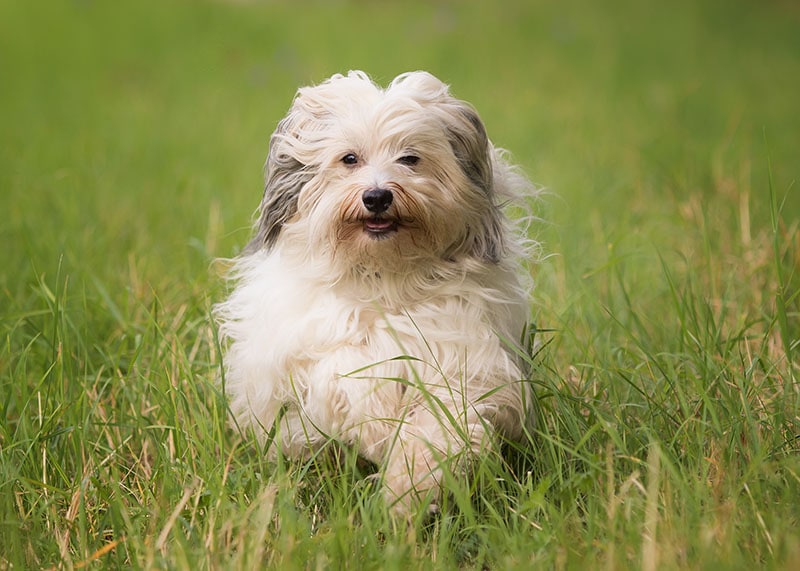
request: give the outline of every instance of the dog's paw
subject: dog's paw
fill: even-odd
[[[330,417],[333,430],[338,432],[346,428],[346,423],[350,413],[351,405],[350,401],[346,393],[341,390],[336,389],[332,391],[327,407]]]

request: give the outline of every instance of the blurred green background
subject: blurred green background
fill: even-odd
[[[605,256],[608,244],[691,251],[698,213],[738,225],[738,207],[747,199],[754,226],[766,220],[768,159],[789,219],[800,211],[798,195],[787,191],[798,175],[800,132],[800,7],[790,1],[577,1],[417,2],[74,1],[4,2],[0,4],[0,182],[2,288],[8,293],[20,290],[33,271],[53,271],[60,255],[77,268],[89,268],[113,280],[134,263],[148,276],[197,281],[212,257],[232,255],[246,240],[252,213],[258,203],[269,134],[288,107],[296,88],[351,69],[364,69],[381,83],[406,70],[427,69],[452,85],[455,94],[472,102],[479,110],[495,143],[510,150],[532,179],[550,191],[541,207],[547,223],[539,233],[547,251],[559,253],[568,269],[581,276]]]

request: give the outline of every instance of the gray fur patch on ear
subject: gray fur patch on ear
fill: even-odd
[[[298,198],[301,188],[312,177],[303,171],[301,163],[297,163],[291,170],[272,170],[267,180],[264,195],[259,210],[259,217],[256,226],[256,233],[244,250],[249,254],[263,248],[270,249],[276,241],[283,225],[287,222],[296,214]]]
[[[310,169],[284,150],[283,139],[287,126],[288,118],[281,122],[271,140],[270,150],[266,164],[265,189],[259,209],[259,215],[254,236],[245,248],[245,253],[252,253],[261,249],[271,249],[277,240],[283,225],[292,219],[297,212],[298,198],[301,190],[314,176]]]
[[[482,213],[479,227],[474,230],[471,253],[476,257],[492,263],[498,263],[506,254],[506,245],[504,217],[496,198],[495,187],[495,174],[493,166],[494,149],[489,141],[484,125],[476,111],[466,103],[458,102],[454,112],[449,113],[454,120],[449,123],[447,130],[453,152],[464,174],[472,184],[483,192],[486,197],[488,207]]]
[[[500,208],[494,205],[484,214],[482,222],[483,224],[482,231],[476,238],[475,243],[474,254],[487,261],[494,263],[499,263],[506,253],[505,229]]]
[[[490,195],[492,188],[492,167],[489,152],[490,146],[484,125],[477,113],[468,104],[458,105],[457,114],[459,120],[448,127],[448,132],[452,148],[462,170],[472,183]]]

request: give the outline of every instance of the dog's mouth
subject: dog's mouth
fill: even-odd
[[[398,227],[398,222],[395,220],[384,218],[368,218],[363,221],[363,227],[365,232],[369,235],[374,238],[386,237],[388,235],[397,231]]]

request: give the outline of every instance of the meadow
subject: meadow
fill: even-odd
[[[0,0],[0,570],[114,568],[155,569],[800,569],[800,192],[800,5],[789,0],[544,1],[182,1]],[[234,256],[247,241],[260,193],[269,136],[298,87],[350,69],[362,69],[384,83],[403,71],[425,68],[478,108],[495,143],[507,149],[543,192],[533,203],[539,219],[532,234],[541,244],[531,316],[540,346],[528,356],[538,400],[538,424],[525,446],[502,457],[483,457],[470,481],[451,476],[441,515],[402,527],[392,525],[374,480],[353,454],[320,455],[307,462],[268,462],[251,436],[231,429],[219,385],[221,354],[210,308],[226,294],[215,259]]]

